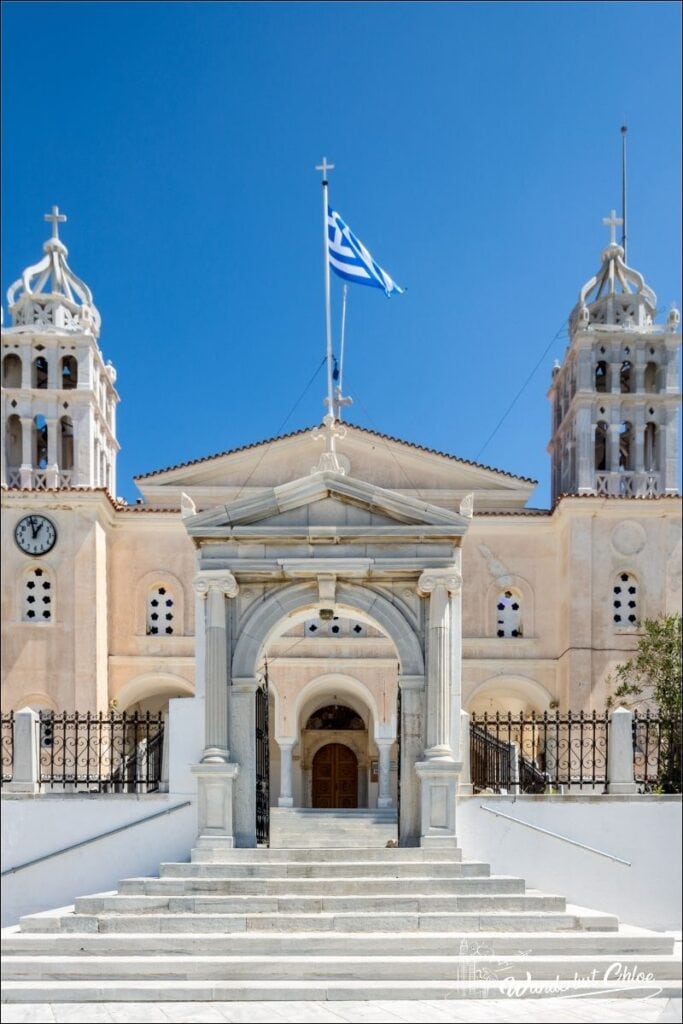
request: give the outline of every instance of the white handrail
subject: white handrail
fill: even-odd
[[[598,849],[549,830],[506,814],[495,809],[484,805],[480,805],[482,809],[520,825],[561,840],[570,844],[594,853],[627,866],[632,866],[632,863],[617,856]]]

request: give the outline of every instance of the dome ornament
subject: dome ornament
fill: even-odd
[[[617,216],[615,211],[613,208],[609,218],[602,218],[602,224],[610,228],[610,245],[614,246],[618,244],[616,240],[616,227],[624,224],[624,219]],[[48,219],[47,214],[45,219]]]
[[[55,204],[50,213],[44,214],[44,220],[51,224],[51,236],[43,245],[44,258],[35,264],[26,268],[19,279],[12,284],[7,293],[7,299],[14,326],[30,329],[65,331],[88,331],[98,338],[101,324],[100,314],[94,304],[92,293],[86,284],[74,274],[67,262],[68,250],[59,237],[59,225],[68,220]]]
[[[577,303],[570,316],[570,331],[591,329],[595,327],[628,328],[644,329],[652,326],[656,310],[656,297],[640,273],[626,264],[624,247],[617,241],[616,229],[624,224],[624,217],[618,217],[614,208],[608,217],[602,219],[602,224],[610,230],[610,241],[601,254],[601,268],[581,289]]]
[[[50,213],[44,215],[44,221],[52,223],[52,240],[61,241],[59,240],[58,227],[59,223],[65,223],[67,220],[67,216],[60,212],[58,206],[54,205]]]

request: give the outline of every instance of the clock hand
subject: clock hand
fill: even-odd
[[[33,516],[29,517],[29,522],[31,527],[32,535],[32,539],[35,539],[37,535],[37,531],[35,527],[35,520]]]

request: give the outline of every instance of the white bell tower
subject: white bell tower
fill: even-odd
[[[583,286],[569,320],[569,343],[563,363],[554,367],[549,395],[552,408],[551,440],[548,448],[552,459],[552,502],[563,494],[587,494],[611,496],[646,497],[677,493],[677,409],[680,398],[678,381],[679,311],[672,307],[664,325],[655,324],[656,296],[638,272],[624,264],[624,249],[616,241],[616,227],[622,223],[614,211],[602,222],[611,229],[610,242],[602,253],[600,270]]]
[[[74,275],[67,263],[68,250],[59,237],[59,226],[67,217],[55,207],[44,218],[52,225],[52,236],[43,244],[44,258],[26,270],[8,290],[7,297],[12,326],[2,328],[2,482],[6,487],[39,490],[75,487],[105,488],[112,496],[116,494],[116,408],[119,398],[114,386],[117,374],[111,363],[105,363],[98,343],[101,319],[88,287]]]

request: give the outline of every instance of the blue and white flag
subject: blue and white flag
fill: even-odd
[[[393,280],[374,260],[369,252],[336,212],[328,206],[328,254],[330,266],[338,276],[346,280],[382,289],[388,297],[395,292],[401,295],[405,290],[397,285]]]

